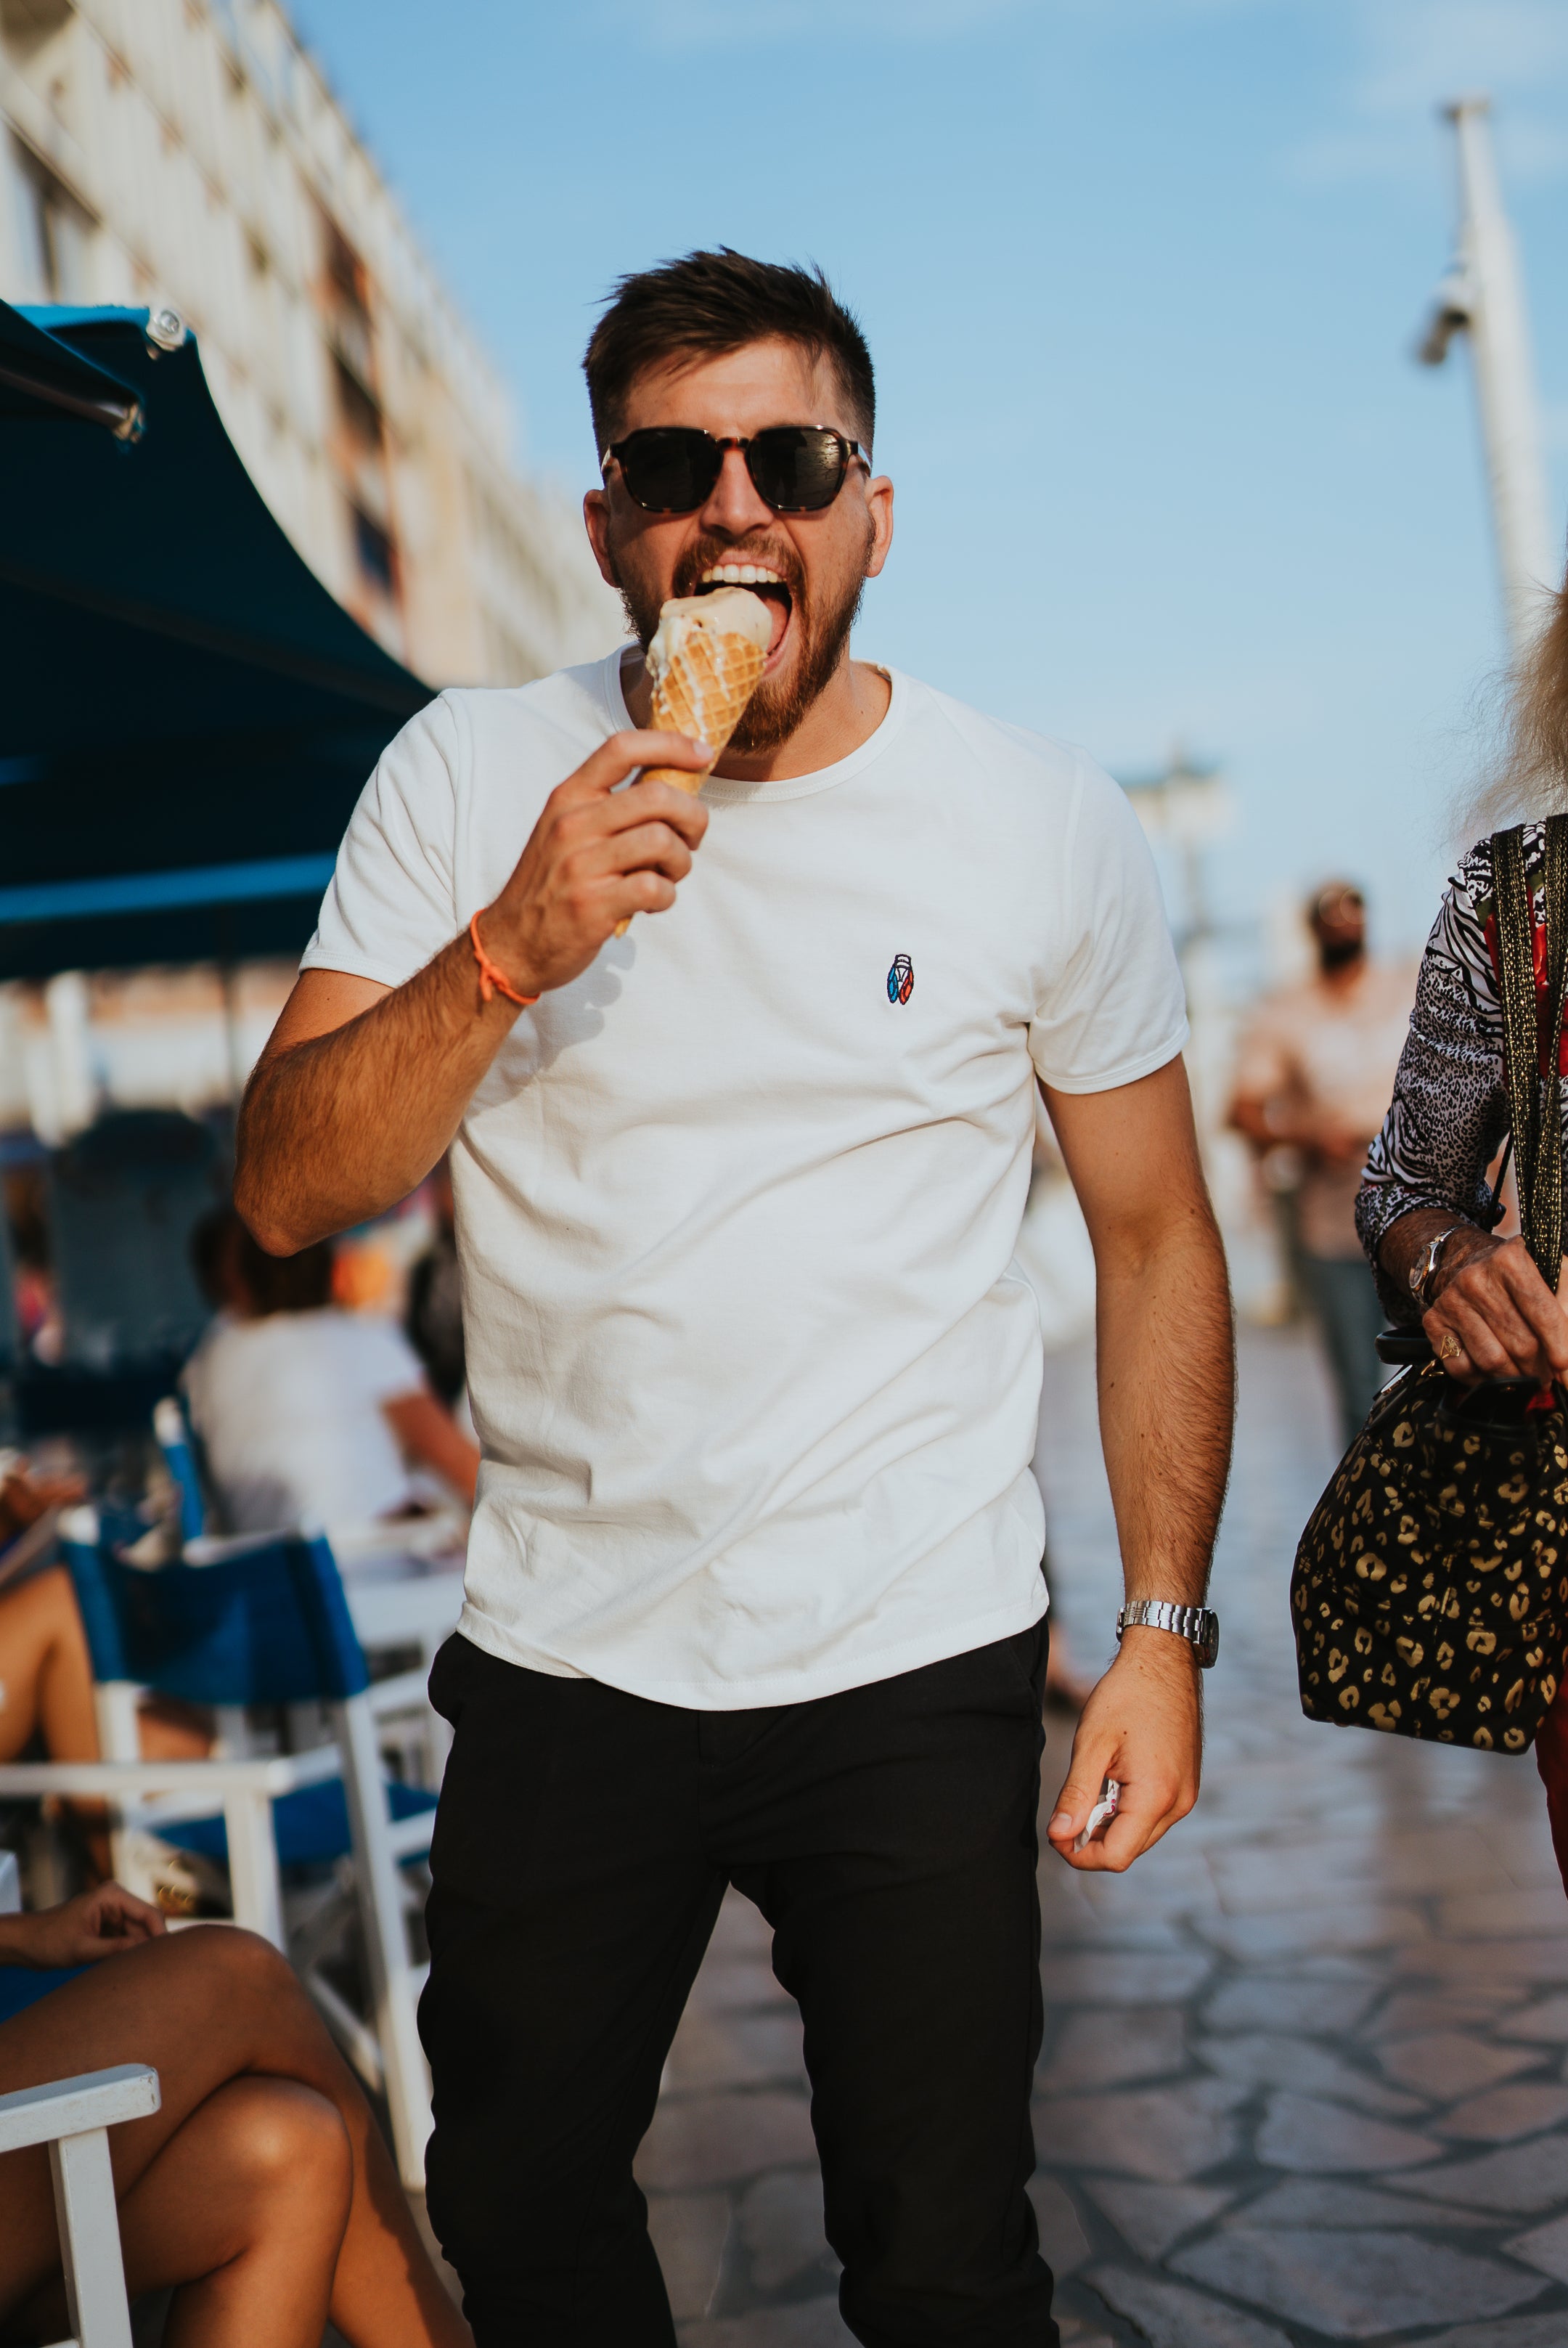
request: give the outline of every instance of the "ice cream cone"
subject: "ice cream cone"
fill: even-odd
[[[707,741],[716,760],[728,743],[762,676],[772,632],[772,616],[764,600],[741,589],[720,589],[703,597],[671,600],[662,607],[660,626],[648,653],[653,686],[651,726]],[[651,766],[642,777],[669,783],[693,796],[699,794],[712,767],[698,771]],[[630,917],[618,924],[615,935],[625,934]]]

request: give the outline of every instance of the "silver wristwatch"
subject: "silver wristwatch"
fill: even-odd
[[[1116,1632],[1119,1644],[1125,1626],[1156,1627],[1184,1639],[1193,1646],[1201,1667],[1207,1669],[1216,1662],[1219,1643],[1218,1615],[1209,1608],[1157,1600],[1135,1600],[1125,1604],[1117,1615]]]

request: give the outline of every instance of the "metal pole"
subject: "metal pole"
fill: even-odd
[[[1545,616],[1545,592],[1559,583],[1561,569],[1551,530],[1535,379],[1522,274],[1512,230],[1502,203],[1490,129],[1490,98],[1471,95],[1441,109],[1456,132],[1460,210],[1455,261],[1438,291],[1432,316],[1419,355],[1424,364],[1441,365],[1454,333],[1469,334],[1506,624],[1515,661],[1530,649]]]

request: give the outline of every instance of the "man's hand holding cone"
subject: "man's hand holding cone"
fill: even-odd
[[[668,910],[707,827],[708,814],[695,798],[729,740],[763,673],[774,622],[765,602],[742,589],[723,588],[705,596],[667,602],[648,658],[653,688],[652,726],[613,736],[550,795],[512,877],[496,901],[477,916],[483,951],[515,994],[535,996],[569,983],[589,964],[610,934],[623,935],[634,912]]]
[[[477,918],[485,953],[516,994],[535,996],[567,984],[588,967],[609,937],[624,927],[633,912],[668,911],[707,828],[708,813],[694,796],[718,754],[709,743],[670,732],[641,728],[613,735],[551,793],[507,884]]]
[[[652,689],[652,726],[708,742],[713,756],[702,771],[655,768],[644,775],[696,794],[732,736],[762,676],[774,625],[767,603],[743,588],[723,587],[704,595],[667,601],[648,656]],[[618,924],[616,935],[624,934],[630,917]]]

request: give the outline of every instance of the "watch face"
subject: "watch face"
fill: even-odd
[[[1219,1642],[1219,1626],[1217,1615],[1208,1610],[1204,1610],[1201,1621],[1201,1633],[1195,1643],[1200,1662],[1204,1668],[1212,1667],[1217,1659]]]

